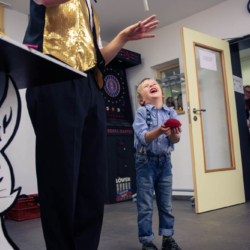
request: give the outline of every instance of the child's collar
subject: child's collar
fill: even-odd
[[[144,106],[146,107],[145,108],[149,110],[156,109],[157,109],[154,105],[148,104]],[[169,109],[164,103],[163,106],[159,109],[163,109],[167,111],[170,111],[170,107]]]

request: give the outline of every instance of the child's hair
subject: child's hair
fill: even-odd
[[[138,86],[137,91],[137,95],[136,96],[138,103],[142,106],[143,106],[145,105],[140,103],[140,102],[143,98],[141,94],[140,87],[141,84],[147,80],[155,80],[151,78],[144,78],[140,83]]]
[[[139,84],[137,89],[136,96],[137,102],[142,106],[144,105],[140,104],[140,102],[142,98],[140,85],[146,81],[149,80],[153,79],[151,78],[144,78]]]

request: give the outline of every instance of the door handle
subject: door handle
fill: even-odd
[[[204,109],[195,109],[194,107],[193,112],[195,115],[198,111],[202,112],[206,112],[206,110]]]

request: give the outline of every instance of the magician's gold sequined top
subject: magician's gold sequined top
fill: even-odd
[[[38,50],[44,54],[48,54],[55,57],[73,67],[81,71],[86,71],[95,67],[96,65],[101,71],[105,64],[99,50],[98,45],[100,25],[99,19],[93,7],[93,15],[94,25],[93,34],[90,25],[90,16],[88,6],[85,0],[71,0],[65,3],[55,7],[46,8],[45,6],[36,4],[33,0],[31,0],[30,7],[30,19],[28,28],[24,40],[24,44],[38,45]],[[100,87],[103,84],[98,83]]]

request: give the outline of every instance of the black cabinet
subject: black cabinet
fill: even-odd
[[[107,164],[106,187],[106,204],[111,204],[132,199],[132,194],[136,193],[136,175],[135,170],[134,147],[133,145],[134,141],[133,133],[131,134],[108,134],[107,141]],[[127,131],[132,132],[132,128],[130,129],[116,129],[116,131]]]

